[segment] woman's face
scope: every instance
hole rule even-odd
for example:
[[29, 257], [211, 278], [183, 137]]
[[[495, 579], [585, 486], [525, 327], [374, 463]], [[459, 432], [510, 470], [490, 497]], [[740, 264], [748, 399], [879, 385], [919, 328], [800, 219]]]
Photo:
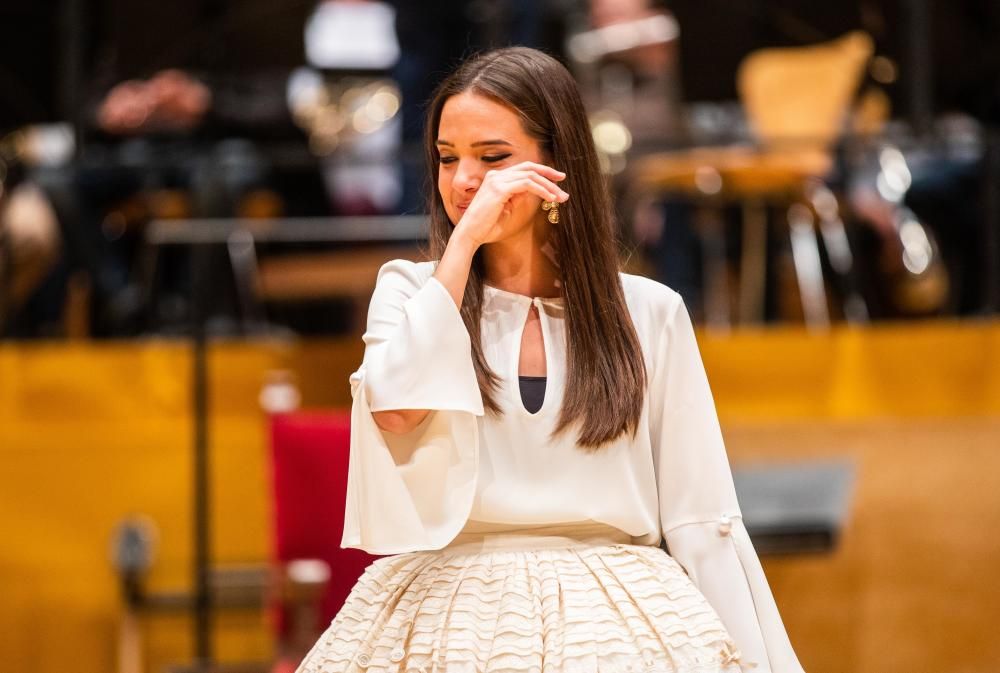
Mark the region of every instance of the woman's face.
[[[499, 170], [526, 161], [545, 163], [539, 143], [524, 131], [519, 116], [510, 108], [491, 99], [471, 92], [466, 92], [448, 98], [442, 109], [438, 130], [437, 145], [440, 158], [438, 170], [438, 189], [448, 216], [453, 224], [458, 223], [489, 170]], [[544, 212], [540, 210], [541, 199], [531, 194], [518, 194], [511, 202], [511, 235], [518, 233], [535, 221], [544, 221]]]

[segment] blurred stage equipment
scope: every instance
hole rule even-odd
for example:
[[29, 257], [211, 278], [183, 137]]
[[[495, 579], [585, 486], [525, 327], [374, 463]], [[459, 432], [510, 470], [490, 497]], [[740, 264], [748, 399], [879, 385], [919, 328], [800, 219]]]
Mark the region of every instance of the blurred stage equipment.
[[[214, 246], [225, 247], [233, 273], [241, 310], [242, 330], [245, 335], [273, 335], [274, 329], [265, 319], [262, 303], [337, 297], [353, 299], [356, 304], [355, 326], [363, 329], [367, 307], [379, 267], [392, 258], [419, 259], [418, 247], [426, 238], [426, 216], [365, 216], [360, 217], [254, 219], [224, 218], [153, 220], [146, 229], [143, 293], [148, 296], [155, 294], [159, 251], [162, 246], [202, 248]], [[270, 244], [270, 248], [303, 243], [329, 244], [336, 247], [317, 252], [296, 254], [258, 260], [257, 244]], [[195, 284], [196, 295], [204, 285]]]
[[857, 138], [847, 149], [844, 156], [850, 178], [846, 191], [857, 219], [870, 229], [869, 237], [877, 247], [872, 271], [879, 284], [875, 295], [885, 316], [969, 315], [990, 313], [990, 274], [1000, 261], [1000, 254], [991, 248], [991, 197], [989, 127], [964, 114], [954, 113], [938, 117], [929, 135], [923, 136], [904, 122], [894, 121], [877, 134]]
[[11, 237], [4, 223], [3, 214], [9, 203], [11, 191], [17, 181], [17, 175], [21, 170], [24, 154], [23, 132], [12, 132], [0, 136], [0, 339], [5, 335], [7, 325], [12, 321], [12, 314], [15, 308], [14, 295], [14, 266], [15, 262]]
[[984, 238], [984, 253], [986, 257], [986, 270], [985, 277], [986, 289], [983, 312], [988, 315], [1000, 314], [1000, 131], [993, 130], [987, 138], [985, 159], [984, 163], [986, 176], [985, 216], [983, 220]]
[[[178, 243], [191, 248], [194, 445], [194, 598], [194, 657], [197, 667], [213, 666], [211, 569], [206, 361], [210, 296], [206, 290], [213, 277], [208, 247], [226, 245], [233, 267], [246, 332], [260, 332], [262, 321], [257, 310], [258, 266], [255, 244], [258, 240], [312, 241], [405, 240], [421, 237], [393, 222], [398, 239], [367, 223], [338, 232], [340, 221], [323, 219], [303, 240], [303, 226], [273, 218], [285, 208], [299, 205], [287, 201], [274, 208], [265, 193], [253, 211], [271, 213], [252, 227], [242, 218], [226, 222], [227, 231], [216, 239], [212, 223], [190, 219], [226, 213], [227, 177], [263, 168], [311, 167], [315, 156], [321, 157], [327, 190], [344, 212], [383, 212], [389, 210], [399, 189], [390, 156], [398, 144], [398, 95], [385, 77], [394, 60], [392, 14], [383, 3], [305, 2], [278, 5], [262, 2], [188, 0], [162, 7], [175, 26], [156, 26], [151, 36], [146, 12], [127, 2], [113, 2], [104, 29], [113, 36], [109, 46], [117, 57], [116, 81], [173, 66], [218, 81], [226, 96], [213, 88], [213, 113], [237, 122], [237, 128], [226, 127], [223, 143], [207, 143], [200, 138], [179, 143], [180, 152], [147, 142], [143, 157], [126, 156], [131, 143], [116, 143], [95, 162], [134, 171], [155, 184], [162, 173], [192, 179], [192, 199], [173, 214], [187, 217], [184, 221], [164, 222], [162, 212], [143, 234], [154, 245], [146, 251], [139, 305], [151, 306], [159, 243]], [[276, 111], [275, 100], [309, 133], [309, 151], [288, 141], [285, 128], [265, 129], [264, 140], [231, 140], [249, 135], [242, 123]], [[295, 70], [283, 88], [272, 88], [274, 68], [301, 67], [305, 56], [313, 67]], [[344, 26], [360, 44], [345, 50]], [[193, 149], [210, 156], [199, 162], [192, 158]], [[354, 266], [354, 283], [366, 276]], [[140, 33], [149, 37], [149, 44], [141, 44]], [[134, 160], [122, 167], [122, 157]], [[255, 76], [267, 72], [266, 81]]]
[[143, 673], [142, 654], [142, 640], [139, 607], [143, 601], [145, 575], [152, 565], [158, 536], [155, 523], [147, 517], [134, 516], [120, 522], [113, 536], [111, 555], [113, 565], [119, 576], [124, 604], [124, 609], [119, 626], [118, 641], [118, 673]]
[[733, 476], [748, 531], [758, 552], [762, 554], [829, 553], [835, 550], [849, 515], [856, 469], [852, 462], [804, 461], [790, 464], [740, 465], [734, 469]]
[[305, 27], [305, 49], [307, 61], [315, 67], [334, 70], [388, 70], [395, 64], [401, 53], [395, 34], [395, 10], [386, 2], [348, 2], [328, 0], [317, 4]]
[[893, 207], [892, 221], [898, 241], [900, 260], [893, 268], [897, 270], [892, 287], [894, 301], [899, 308], [909, 313], [928, 313], [940, 307], [946, 299], [949, 288], [949, 280], [933, 232], [920, 221], [914, 212], [903, 204], [904, 197], [911, 184], [912, 176], [904, 154], [895, 146], [887, 143], [878, 153], [879, 170], [876, 176], [876, 188], [880, 197]]
[[[322, 631], [328, 603], [331, 568], [326, 561], [304, 551], [310, 546], [299, 539], [302, 528], [287, 516], [276, 514], [275, 531], [278, 541], [274, 564], [214, 566], [211, 570], [208, 583], [216, 610], [275, 610], [276, 616], [278, 651], [275, 655], [279, 661], [299, 662]], [[187, 592], [148, 591], [146, 587], [146, 576], [155, 561], [158, 532], [154, 522], [146, 516], [133, 516], [120, 522], [113, 536], [111, 553], [113, 565], [120, 579], [124, 608], [119, 625], [117, 673], [145, 673], [142, 619], [188, 612], [197, 597]], [[266, 673], [276, 669], [273, 661], [215, 664], [211, 671], [235, 673]], [[173, 673], [202, 670], [198, 667], [172, 666], [169, 670]], [[299, 542], [299, 547], [289, 546], [288, 537]], [[279, 489], [276, 482], [271, 494], [276, 497]], [[310, 513], [323, 519], [320, 509]], [[285, 485], [281, 490], [285, 494], [289, 486]], [[283, 476], [288, 470], [277, 469]]]
[[[72, 134], [67, 124], [49, 124], [23, 127], [5, 134], [0, 133], [0, 338], [10, 335], [16, 328], [19, 309], [36, 289], [56, 263], [62, 246], [58, 220], [44, 191], [29, 177], [34, 169], [59, 167], [68, 161], [74, 149]], [[75, 294], [70, 290], [63, 318], [67, 317]], [[65, 331], [67, 336], [74, 336], [67, 323]]]
[[[13, 257], [5, 227], [0, 223], [0, 337], [5, 333], [5, 327], [9, 319], [9, 313], [13, 304], [11, 297], [12, 293], [13, 270], [12, 272]], [[11, 161], [7, 156], [6, 147], [7, 143], [5, 138], [0, 144], [0, 214], [6, 206], [6, 201], [9, 189], [9, 181], [8, 174]]]
[[769, 205], [785, 208], [794, 264], [805, 321], [809, 328], [827, 328], [830, 320], [816, 228], [817, 219], [833, 266], [847, 289], [843, 310], [849, 322], [867, 321], [867, 308], [852, 280], [853, 262], [836, 198], [822, 182], [833, 166], [832, 148], [844, 130], [851, 104], [873, 50], [872, 40], [865, 33], [853, 32], [831, 42], [800, 48], [764, 49], [750, 54], [739, 67], [737, 84], [757, 146], [700, 147], [687, 151], [647, 155], [636, 162], [634, 177], [638, 190], [646, 195], [678, 194], [700, 203], [699, 232], [704, 252], [706, 321], [710, 326], [725, 328], [731, 324], [731, 304], [721, 209], [730, 202], [742, 203], [744, 217], [737, 320], [747, 324], [763, 319]]
[[400, 94], [394, 83], [385, 79], [372, 80], [354, 77], [328, 82], [314, 71], [301, 69], [292, 74], [289, 84], [289, 105], [297, 124], [308, 134], [310, 148], [317, 156], [328, 156], [340, 147], [352, 148], [363, 137], [378, 132], [393, 120], [400, 108]]
[[[193, 442], [193, 492], [195, 571], [197, 580], [193, 606], [199, 618], [200, 637], [208, 639], [215, 600], [211, 590], [212, 572], [209, 531], [211, 491], [208, 393], [207, 345], [208, 337], [206, 304], [211, 247], [226, 245], [231, 255], [233, 267], [242, 296], [250, 298], [257, 288], [255, 242], [280, 243], [323, 242], [345, 244], [399, 244], [421, 241], [426, 235], [426, 219], [418, 216], [384, 217], [273, 219], [235, 219], [167, 220], [151, 222], [146, 230], [148, 270], [145, 275], [150, 282], [147, 292], [152, 292], [158, 248], [165, 245], [189, 247], [192, 251], [191, 286], [193, 294], [192, 358]], [[364, 283], [366, 298], [374, 287], [378, 266], [401, 253], [383, 248], [373, 257], [365, 258], [366, 267], [350, 266], [347, 274], [336, 274], [335, 283], [346, 283], [354, 291]], [[248, 305], [244, 314], [248, 333], [269, 333], [270, 327], [251, 321], [251, 316], [256, 314], [253, 306]], [[357, 253], [354, 249], [339, 252], [342, 263], [354, 258]], [[210, 662], [200, 659], [192, 670], [199, 671], [211, 666]], [[339, 270], [337, 264], [324, 259], [321, 269]], [[306, 288], [314, 288], [315, 279], [307, 278]]]
[[657, 14], [632, 21], [614, 24], [576, 34], [569, 38], [567, 43], [568, 55], [580, 64], [594, 64], [611, 55], [642, 47], [667, 43], [677, 39], [680, 29], [673, 18], [664, 14]]
[[655, 13], [650, 15], [614, 23], [573, 34], [567, 40], [566, 51], [590, 116], [590, 125], [603, 172], [612, 175], [621, 174], [627, 164], [627, 154], [634, 149], [640, 152], [650, 145], [661, 145], [677, 138], [679, 101], [675, 71], [668, 49], [678, 38], [680, 28], [670, 14]]
[[386, 2], [348, 2], [328, 0], [318, 4], [306, 24], [304, 45], [308, 67], [300, 67], [293, 72], [288, 84], [288, 105], [294, 120], [308, 134], [310, 151], [321, 159], [328, 189], [340, 213], [364, 215], [392, 212], [402, 195], [402, 178], [398, 163], [402, 134], [400, 114], [401, 96], [398, 85], [388, 76], [400, 57], [400, 48], [395, 32], [395, 9]]

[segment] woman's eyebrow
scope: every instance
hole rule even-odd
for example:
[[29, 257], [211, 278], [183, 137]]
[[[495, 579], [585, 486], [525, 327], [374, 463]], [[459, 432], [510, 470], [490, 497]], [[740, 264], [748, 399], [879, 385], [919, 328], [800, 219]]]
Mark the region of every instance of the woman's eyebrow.
[[[478, 141], [471, 144], [471, 147], [475, 147], [491, 145], [496, 145], [513, 146], [510, 142], [500, 139]], [[442, 145], [451, 147], [455, 146], [450, 142], [439, 138], [436, 142], [437, 145]]]

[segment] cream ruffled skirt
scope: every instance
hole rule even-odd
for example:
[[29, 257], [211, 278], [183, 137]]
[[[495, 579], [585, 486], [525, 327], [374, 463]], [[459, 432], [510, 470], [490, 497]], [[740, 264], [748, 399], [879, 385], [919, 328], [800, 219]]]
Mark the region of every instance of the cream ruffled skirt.
[[390, 672], [395, 673], [739, 673], [739, 654], [719, 618], [676, 561], [659, 548], [629, 544], [630, 538], [620, 531], [599, 524], [520, 529], [470, 522], [452, 543], [440, 551], [407, 553], [378, 559], [366, 569], [332, 623], [299, 666], [298, 673]]

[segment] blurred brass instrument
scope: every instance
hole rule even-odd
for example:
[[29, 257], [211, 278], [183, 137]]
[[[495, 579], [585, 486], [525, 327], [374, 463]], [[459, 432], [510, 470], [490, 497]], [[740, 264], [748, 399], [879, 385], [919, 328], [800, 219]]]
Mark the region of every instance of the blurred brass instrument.
[[891, 285], [890, 296], [897, 309], [906, 313], [922, 314], [934, 312], [942, 307], [949, 295], [949, 278], [933, 231], [920, 221], [914, 212], [903, 204], [903, 199], [912, 182], [912, 176], [903, 152], [895, 145], [885, 145], [878, 153], [878, 172], [875, 178], [878, 195], [892, 206], [892, 220], [896, 237], [889, 249], [885, 267]]
[[330, 81], [315, 71], [303, 69], [293, 75], [289, 84], [289, 106], [296, 124], [308, 134], [310, 149], [316, 156], [328, 156], [341, 146], [349, 146], [353, 140], [380, 130], [395, 118], [401, 106], [401, 95], [395, 83], [385, 78], [344, 78]]

